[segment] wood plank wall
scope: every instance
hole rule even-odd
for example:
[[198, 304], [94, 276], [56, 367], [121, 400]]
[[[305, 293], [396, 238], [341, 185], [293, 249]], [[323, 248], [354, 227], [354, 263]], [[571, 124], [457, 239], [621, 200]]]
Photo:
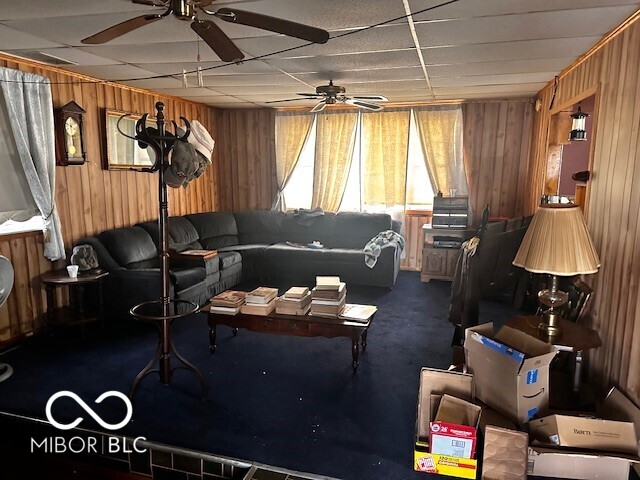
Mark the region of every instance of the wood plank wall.
[[[73, 99], [86, 110], [84, 128], [88, 162], [81, 166], [56, 167], [56, 200], [66, 247], [68, 252], [76, 239], [108, 229], [125, 226], [157, 218], [158, 201], [157, 175], [124, 171], [109, 171], [102, 168], [105, 145], [103, 109], [107, 108], [140, 113], [153, 112], [155, 101], [164, 101], [167, 119], [177, 118], [181, 115], [189, 119], [198, 119], [210, 132], [214, 132], [214, 109], [208, 106], [110, 84], [98, 83], [79, 83], [87, 77], [63, 73], [58, 70], [15, 61], [10, 57], [0, 56], [0, 66], [36, 73], [51, 78], [54, 107], [60, 107]], [[63, 266], [66, 262], [60, 261], [53, 264], [43, 257], [43, 235], [25, 234], [0, 237], [0, 253], [12, 261], [15, 271], [15, 286], [7, 303], [0, 311], [0, 343], [33, 332], [41, 326], [41, 319], [46, 303], [39, 279], [41, 273]], [[186, 189], [170, 190], [170, 215], [216, 210], [216, 173], [213, 165]], [[59, 301], [65, 301], [64, 291], [58, 288]]]
[[518, 217], [525, 214], [525, 192], [527, 192], [527, 178], [530, 146], [532, 137], [533, 107], [528, 99], [520, 100], [486, 101], [463, 103], [464, 127], [464, 158], [474, 225], [478, 223], [483, 210], [488, 204], [492, 216]]
[[400, 268], [403, 270], [416, 271], [421, 271], [422, 263], [422, 252], [423, 246], [422, 227], [424, 224], [431, 223], [431, 213], [415, 211], [405, 213], [403, 228], [403, 235], [405, 239], [405, 249]]
[[216, 110], [214, 122], [217, 129], [216, 140], [217, 183], [220, 187], [219, 209], [225, 211], [237, 211], [257, 209], [270, 209], [277, 193], [277, 179], [275, 153], [275, 109], [237, 109], [235, 110]]
[[[586, 281], [595, 288], [594, 305], [591, 326], [599, 332], [604, 346], [588, 353], [591, 378], [604, 387], [614, 384], [626, 391], [636, 403], [640, 402], [640, 147], [639, 139], [640, 105], [640, 23], [637, 18], [629, 27], [619, 32], [578, 65], [560, 76], [555, 101], [557, 107], [591, 88], [600, 85], [596, 101], [597, 117], [593, 139], [595, 143], [591, 179], [588, 185], [587, 223], [602, 264], [598, 274], [586, 277]], [[550, 84], [538, 94], [543, 106], [535, 116], [534, 133], [529, 174], [530, 187], [527, 196], [527, 210], [533, 212], [537, 206], [543, 186], [549, 122], [549, 107], [554, 88]]]

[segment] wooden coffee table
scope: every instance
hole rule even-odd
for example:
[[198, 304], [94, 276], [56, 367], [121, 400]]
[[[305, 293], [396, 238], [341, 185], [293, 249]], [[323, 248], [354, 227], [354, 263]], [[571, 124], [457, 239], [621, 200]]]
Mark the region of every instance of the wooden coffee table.
[[362, 345], [362, 350], [366, 351], [367, 339], [367, 332], [375, 313], [365, 322], [344, 321], [336, 319], [307, 315], [303, 316], [284, 315], [273, 313], [267, 316], [251, 315], [239, 313], [235, 315], [228, 315], [210, 312], [206, 305], [201, 311], [208, 313], [210, 348], [212, 355], [216, 350], [216, 326], [223, 325], [231, 327], [235, 336], [239, 328], [257, 332], [310, 337], [323, 337], [327, 338], [342, 337], [350, 338], [352, 342], [352, 366], [355, 373], [358, 367], [360, 344]]

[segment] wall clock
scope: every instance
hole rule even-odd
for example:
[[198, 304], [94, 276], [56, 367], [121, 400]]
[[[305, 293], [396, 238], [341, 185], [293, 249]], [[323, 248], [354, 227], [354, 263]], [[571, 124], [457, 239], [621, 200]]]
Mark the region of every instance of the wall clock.
[[75, 165], [81, 165], [85, 163], [86, 157], [83, 134], [83, 116], [85, 112], [76, 102], [72, 101], [67, 104], [55, 110], [56, 141], [57, 147], [57, 159], [56, 164], [60, 166]]

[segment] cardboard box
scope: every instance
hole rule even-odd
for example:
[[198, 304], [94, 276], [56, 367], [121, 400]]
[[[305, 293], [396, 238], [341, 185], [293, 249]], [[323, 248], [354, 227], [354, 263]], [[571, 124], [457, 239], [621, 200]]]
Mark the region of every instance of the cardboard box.
[[482, 470], [482, 480], [526, 480], [527, 474], [528, 435], [523, 432], [487, 425], [484, 431], [484, 448]]
[[475, 427], [468, 426], [437, 421], [431, 422], [430, 452], [437, 454], [469, 459], [475, 458], [475, 452], [477, 435]]
[[430, 423], [435, 417], [442, 395], [447, 394], [470, 401], [474, 398], [473, 376], [466, 374], [442, 370], [423, 368], [420, 374], [420, 385], [418, 397], [415, 444], [414, 453], [414, 470], [421, 472], [432, 473], [469, 479], [475, 479], [477, 472], [477, 460], [437, 454], [429, 452], [429, 445]]
[[542, 442], [562, 447], [581, 448], [626, 453], [633, 455], [638, 453], [638, 444], [634, 424], [630, 422], [625, 422], [565, 415], [551, 415], [540, 419], [530, 420], [529, 425], [529, 431], [533, 438]]
[[[640, 463], [640, 447], [635, 454], [629, 454], [596, 450], [591, 451], [554, 448], [533, 444], [529, 447], [528, 458], [528, 474], [540, 476], [557, 477], [572, 479], [599, 480], [628, 480], [631, 465]], [[640, 431], [640, 409], [636, 406], [617, 389], [612, 388], [605, 399], [599, 412], [605, 418], [624, 421], [633, 423], [637, 436]]]
[[549, 365], [557, 352], [556, 347], [510, 327], [504, 326], [494, 335], [493, 324], [489, 323], [466, 329], [464, 346], [466, 361], [469, 370], [473, 375], [477, 397], [487, 404], [512, 420], [522, 424], [546, 411], [549, 400]]

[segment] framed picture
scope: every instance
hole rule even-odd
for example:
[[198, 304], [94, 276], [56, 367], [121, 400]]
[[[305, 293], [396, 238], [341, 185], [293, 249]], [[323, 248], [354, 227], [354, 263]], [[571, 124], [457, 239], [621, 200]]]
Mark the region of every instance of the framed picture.
[[[115, 110], [105, 109], [105, 116], [106, 138], [106, 163], [105, 168], [111, 170], [140, 170], [152, 167], [155, 162], [155, 153], [151, 147], [142, 148], [137, 141], [130, 137], [135, 137], [135, 124], [143, 115]], [[147, 120], [147, 126], [152, 127], [156, 126], [155, 119], [149, 117]], [[129, 136], [122, 135], [121, 131]]]

